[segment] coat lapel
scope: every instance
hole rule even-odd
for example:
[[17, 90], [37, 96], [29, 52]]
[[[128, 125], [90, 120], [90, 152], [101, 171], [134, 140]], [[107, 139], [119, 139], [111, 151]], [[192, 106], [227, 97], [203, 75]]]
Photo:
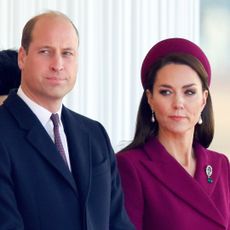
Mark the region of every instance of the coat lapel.
[[67, 138], [70, 157], [72, 170], [78, 189], [80, 193], [81, 200], [83, 207], [86, 202], [89, 194], [91, 177], [91, 173], [92, 167], [91, 162], [91, 157], [90, 140], [88, 132], [86, 131], [82, 122], [81, 118], [77, 116], [63, 106], [62, 117], [64, 128]]
[[[205, 191], [201, 186], [198, 181], [189, 175], [170, 154], [168, 154], [164, 147], [155, 139], [149, 141], [144, 148], [144, 150], [150, 160], [146, 160], [142, 161], [143, 166], [155, 177], [169, 190], [193, 208], [205, 216], [211, 219], [222, 226], [225, 222], [222, 216], [211, 199], [209, 195], [214, 188], [210, 189], [210, 184], [206, 186]], [[205, 176], [205, 172], [203, 169], [203, 173]], [[212, 179], [217, 180], [217, 177]], [[215, 186], [215, 184], [211, 185], [211, 186]], [[210, 191], [207, 193], [206, 191]]]
[[[206, 193], [210, 196], [211, 196], [214, 191], [217, 184], [217, 182], [221, 172], [221, 163], [220, 158], [212, 159], [210, 159], [209, 155], [206, 149], [204, 149], [201, 145], [197, 144], [194, 145], [194, 150], [196, 154], [197, 162], [197, 169], [195, 175], [195, 179], [199, 182]], [[213, 181], [213, 183], [208, 183], [208, 177], [206, 172], [206, 168], [208, 165], [212, 167], [212, 173], [211, 177]]]
[[5, 105], [8, 110], [12, 115], [18, 123], [19, 126], [27, 133], [26, 137], [29, 144], [33, 146], [36, 151], [43, 159], [50, 166], [58, 172], [68, 183], [72, 187], [75, 192], [77, 192], [76, 185], [74, 179], [57, 150], [54, 144], [44, 128], [40, 122], [37, 118], [25, 103], [19, 98], [14, 91], [6, 100]]

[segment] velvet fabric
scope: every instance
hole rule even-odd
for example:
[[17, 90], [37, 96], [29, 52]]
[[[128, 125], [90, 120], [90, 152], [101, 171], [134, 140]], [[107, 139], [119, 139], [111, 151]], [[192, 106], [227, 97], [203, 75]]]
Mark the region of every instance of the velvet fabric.
[[[137, 230], [230, 230], [230, 177], [229, 162], [226, 156], [204, 148], [198, 144], [194, 144], [194, 148], [197, 161], [196, 169], [194, 177], [190, 176], [187, 172], [166, 150], [158, 141], [156, 138], [151, 138], [142, 148], [121, 152], [116, 155], [125, 195], [125, 204], [129, 215]], [[213, 172], [211, 176], [213, 183], [208, 183], [208, 177], [206, 173], [206, 168], [209, 164], [212, 168]]]
[[167, 55], [175, 53], [180, 53], [192, 55], [200, 61], [206, 71], [208, 75], [208, 83], [210, 86], [211, 76], [211, 67], [209, 61], [207, 57], [200, 47], [198, 46], [194, 43], [186, 39], [182, 38], [170, 38], [161, 41], [154, 45], [149, 51], [145, 57], [142, 64], [141, 71], [141, 79], [143, 87], [144, 88], [145, 88], [145, 84], [149, 72], [153, 64], [160, 59], [167, 56]]

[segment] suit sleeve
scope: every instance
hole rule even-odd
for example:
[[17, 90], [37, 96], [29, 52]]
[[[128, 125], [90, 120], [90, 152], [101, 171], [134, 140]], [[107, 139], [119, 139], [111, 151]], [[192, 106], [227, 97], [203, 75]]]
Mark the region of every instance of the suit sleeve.
[[124, 206], [124, 202], [123, 193], [121, 188], [121, 184], [119, 175], [117, 167], [115, 155], [111, 145], [107, 134], [103, 127], [101, 126], [104, 133], [106, 139], [109, 152], [109, 156], [111, 164], [111, 179], [112, 177], [111, 186], [111, 199], [110, 218], [110, 222], [109, 226], [110, 226], [109, 230], [133, 230], [135, 229], [133, 225], [131, 223], [128, 216]]
[[136, 227], [137, 230], [144, 230], [143, 225], [143, 224], [144, 202], [142, 190], [140, 181], [136, 170], [134, 165], [124, 153], [122, 154], [117, 154], [117, 160], [119, 172], [121, 177], [122, 185], [124, 191], [125, 199], [125, 206], [129, 216], [132, 222]]
[[12, 173], [12, 163], [11, 165], [10, 157], [8, 156], [6, 147], [3, 145], [3, 141], [1, 141], [0, 144], [0, 229], [3, 230], [12, 229], [19, 230], [23, 230], [24, 228], [22, 219], [18, 210], [17, 205], [16, 199], [14, 191], [14, 183]]

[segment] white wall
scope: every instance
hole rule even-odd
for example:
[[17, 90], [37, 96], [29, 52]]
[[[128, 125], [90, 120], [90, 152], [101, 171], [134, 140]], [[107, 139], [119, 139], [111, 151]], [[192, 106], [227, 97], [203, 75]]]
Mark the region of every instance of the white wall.
[[211, 88], [212, 100], [214, 109], [215, 121], [215, 134], [214, 139], [210, 148], [212, 148], [224, 153], [227, 153], [230, 159], [230, 137], [229, 133], [230, 127], [230, 119], [229, 121], [230, 108], [229, 104], [230, 98], [230, 79], [229, 75], [230, 71], [230, 54], [229, 50], [230, 38], [230, 29], [229, 25], [230, 17], [230, 0], [223, 0], [219, 1], [213, 0], [201, 0], [201, 24], [200, 29], [201, 33], [200, 35], [201, 39], [200, 41], [202, 46], [205, 49], [211, 63], [212, 69], [212, 77]]
[[140, 71], [141, 63], [146, 53], [154, 43], [164, 38], [177, 36], [187, 38], [199, 44], [199, 0], [45, 0], [16, 0], [0, 0], [0, 49], [11, 48], [18, 48], [20, 44], [21, 31], [26, 21], [35, 14], [47, 9], [58, 10], [66, 14], [71, 18], [78, 28], [80, 33], [80, 66], [77, 84], [74, 90], [65, 98], [64, 103], [73, 110], [92, 118], [100, 121], [106, 128], [110, 137], [115, 150], [120, 149], [122, 141], [127, 141], [131, 139], [133, 135], [137, 110], [142, 92], [140, 80]]

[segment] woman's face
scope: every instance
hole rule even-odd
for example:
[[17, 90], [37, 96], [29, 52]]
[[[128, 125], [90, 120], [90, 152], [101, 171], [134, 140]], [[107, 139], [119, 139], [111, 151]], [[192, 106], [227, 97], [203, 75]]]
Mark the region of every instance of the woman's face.
[[202, 86], [201, 81], [198, 75], [192, 68], [187, 65], [170, 63], [158, 70], [152, 92], [151, 93], [148, 89], [146, 93], [147, 94], [148, 102], [152, 110], [155, 114], [155, 118], [159, 124], [159, 134], [162, 132], [175, 135], [182, 135], [188, 132], [194, 132], [194, 128], [198, 121], [201, 113], [206, 103], [206, 100], [208, 95], [208, 91], [202, 91]]

